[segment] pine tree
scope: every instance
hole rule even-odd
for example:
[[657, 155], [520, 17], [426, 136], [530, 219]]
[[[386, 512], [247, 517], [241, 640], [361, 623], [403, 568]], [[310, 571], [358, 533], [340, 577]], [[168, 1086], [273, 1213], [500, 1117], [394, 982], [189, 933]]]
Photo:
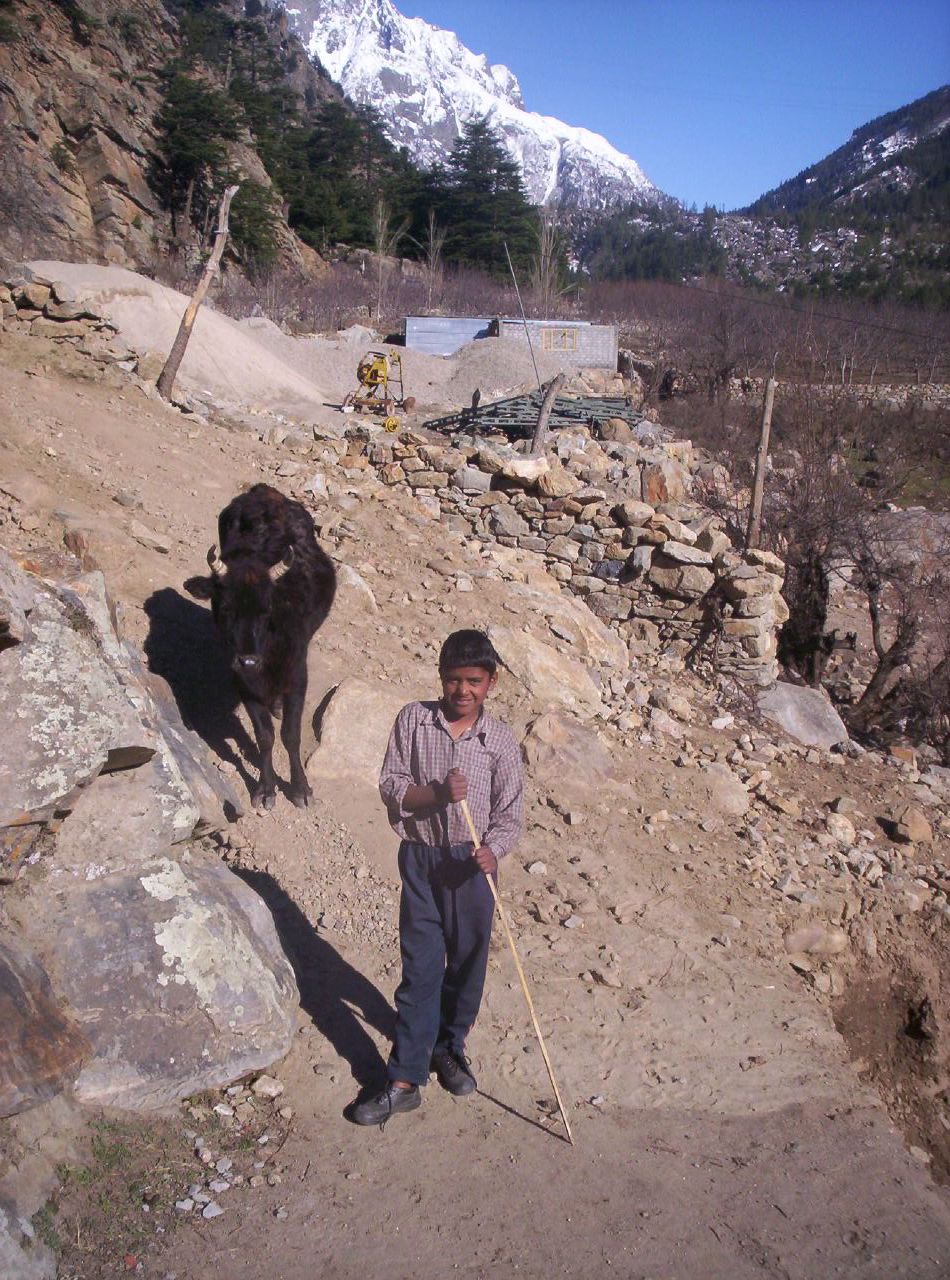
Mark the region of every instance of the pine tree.
[[498, 274], [507, 270], [504, 246], [506, 242], [515, 266], [528, 267], [535, 249], [536, 214], [527, 199], [520, 172], [485, 119], [476, 119], [466, 124], [450, 155], [447, 171], [447, 188], [443, 218], [449, 229], [444, 250], [448, 259]]
[[226, 150], [223, 143], [237, 138], [239, 126], [238, 113], [233, 104], [224, 94], [182, 73], [172, 71], [167, 78], [163, 104], [156, 120], [160, 141], [161, 159], [155, 175], [155, 183], [172, 215], [174, 235], [196, 222], [222, 182], [226, 163]]

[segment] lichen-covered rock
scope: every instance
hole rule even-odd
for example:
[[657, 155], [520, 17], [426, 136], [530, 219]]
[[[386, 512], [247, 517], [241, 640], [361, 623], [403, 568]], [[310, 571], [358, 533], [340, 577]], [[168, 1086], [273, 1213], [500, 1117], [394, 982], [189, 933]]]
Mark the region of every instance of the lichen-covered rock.
[[[204, 742], [185, 727], [166, 682], [148, 672], [137, 652], [119, 638], [113, 606], [99, 571], [57, 580], [27, 574], [0, 552], [0, 592], [20, 603], [22, 642], [0, 653], [0, 710], [5, 716], [8, 749], [0, 757], [0, 879], [13, 880], [49, 820], [69, 815], [61, 837], [64, 865], [81, 875], [90, 867], [96, 875], [152, 856], [173, 843], [221, 826], [242, 812], [236, 792], [211, 764]], [[100, 775], [122, 770], [124, 775], [98, 791], [89, 785]]]
[[0, 1204], [0, 1276], [10, 1280], [55, 1280], [57, 1269], [55, 1255], [37, 1239], [28, 1224], [22, 1224]]
[[218, 861], [189, 849], [179, 862], [165, 856], [132, 870], [88, 881], [61, 879], [33, 885], [12, 904], [12, 914], [26, 942], [47, 967], [55, 994], [67, 1003], [91, 1043], [91, 1053], [76, 1082], [75, 1094], [82, 1103], [144, 1109], [165, 1107], [198, 1090], [220, 1086], [254, 1070], [268, 1068], [287, 1054], [294, 1034], [298, 994], [292, 970], [281, 949], [270, 913], [259, 896]]
[[30, 578], [8, 557], [0, 552], [0, 651], [22, 642], [29, 634], [27, 616], [32, 608], [35, 595]]
[[6, 826], [32, 812], [50, 810], [65, 803], [76, 787], [88, 783], [104, 768], [125, 768], [150, 759], [157, 747], [156, 735], [144, 726], [111, 666], [104, 659], [92, 623], [79, 602], [65, 587], [60, 595], [38, 590], [29, 616], [30, 638], [0, 655], [0, 721], [4, 726], [4, 750], [0, 757], [0, 826]]
[[49, 1100], [77, 1077], [83, 1057], [90, 1051], [89, 1043], [75, 1022], [55, 999], [46, 973], [36, 959], [7, 937], [0, 945], [0, 1076], [0, 1117], [9, 1116]]

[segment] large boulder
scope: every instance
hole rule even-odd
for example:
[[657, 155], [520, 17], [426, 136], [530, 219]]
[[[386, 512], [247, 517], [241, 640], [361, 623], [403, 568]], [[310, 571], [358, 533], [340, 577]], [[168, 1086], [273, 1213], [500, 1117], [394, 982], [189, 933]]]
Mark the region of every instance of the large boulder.
[[847, 728], [825, 694], [818, 689], [778, 682], [758, 695], [759, 711], [769, 720], [780, 727], [790, 736], [805, 745], [825, 749], [848, 740]]
[[503, 664], [523, 689], [532, 706], [539, 710], [566, 709], [584, 719], [602, 710], [603, 706], [599, 692], [585, 667], [525, 631], [495, 625], [489, 627], [487, 633]]
[[8, 938], [0, 944], [0, 1025], [4, 1029], [0, 1041], [0, 1117], [10, 1116], [50, 1099], [77, 1077], [84, 1056], [90, 1052], [90, 1044], [76, 1023], [53, 997], [48, 976], [36, 959]]
[[552, 633], [560, 639], [568, 643], [577, 656], [619, 670], [625, 670], [629, 662], [627, 647], [617, 633], [607, 626], [582, 600], [563, 591], [540, 590], [526, 584], [510, 583], [509, 590], [511, 597], [526, 607], [524, 612], [545, 617]]
[[[0, 879], [14, 878], [32, 844], [50, 820], [69, 814], [64, 840], [76, 868], [84, 862], [116, 869], [109, 859], [113, 851], [121, 859], [151, 857], [167, 845], [224, 825], [242, 811], [235, 790], [211, 763], [204, 742], [185, 727], [167, 683], [147, 670], [137, 652], [119, 636], [114, 608], [100, 572], [60, 576], [58, 582], [26, 573], [0, 552], [0, 600], [15, 598], [26, 623], [21, 642], [0, 652], [0, 709], [7, 727], [7, 747], [0, 757]], [[112, 773], [122, 773], [101, 795], [91, 783]], [[12, 582], [17, 594], [3, 587]]]
[[92, 1047], [74, 1087], [80, 1102], [140, 1109], [163, 1108], [192, 1093], [228, 1083], [250, 1072], [271, 1066], [288, 1052], [295, 1032], [298, 995], [293, 973], [281, 949], [270, 913], [258, 895], [217, 860], [189, 848], [178, 862], [166, 856], [130, 870], [87, 881], [71, 878], [35, 883], [12, 904], [11, 913], [29, 947], [44, 963], [56, 994], [69, 1005]]
[[329, 778], [346, 778], [376, 789], [389, 736], [398, 712], [410, 699], [381, 682], [372, 682], [356, 677], [346, 677], [334, 690], [318, 714], [318, 746], [307, 762], [307, 774], [311, 781]]
[[622, 778], [609, 753], [596, 733], [573, 717], [558, 711], [549, 711], [536, 718], [529, 727], [522, 741], [522, 750], [526, 766], [535, 785], [540, 788], [546, 786], [563, 801], [582, 803], [589, 800], [591, 794], [607, 786], [626, 789]]
[[10, 833], [3, 840], [7, 864], [20, 861], [28, 846], [14, 841], [21, 830], [35, 834], [41, 824], [59, 812], [68, 811], [79, 789], [105, 770], [131, 767], [151, 759], [159, 745], [155, 732], [145, 725], [112, 666], [103, 655], [94, 623], [71, 587], [63, 586], [57, 593], [37, 581], [28, 617], [29, 635], [0, 654], [0, 721], [4, 726], [4, 749], [0, 756], [0, 828]]

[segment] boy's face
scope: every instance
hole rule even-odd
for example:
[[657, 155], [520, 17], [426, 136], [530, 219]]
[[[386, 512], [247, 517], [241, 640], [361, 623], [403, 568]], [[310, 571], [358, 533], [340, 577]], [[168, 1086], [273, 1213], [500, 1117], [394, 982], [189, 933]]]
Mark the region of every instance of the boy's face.
[[497, 674], [491, 674], [484, 668], [476, 666], [467, 666], [444, 669], [440, 672], [443, 694], [443, 703], [450, 719], [476, 718], [487, 696], [494, 688], [497, 682]]

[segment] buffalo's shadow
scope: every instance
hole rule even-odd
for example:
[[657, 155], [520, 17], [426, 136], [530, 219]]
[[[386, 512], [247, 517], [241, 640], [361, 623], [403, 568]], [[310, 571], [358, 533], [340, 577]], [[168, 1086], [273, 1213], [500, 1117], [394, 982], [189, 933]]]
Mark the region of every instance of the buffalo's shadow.
[[190, 600], [170, 586], [154, 592], [145, 602], [144, 609], [150, 623], [144, 647], [149, 669], [168, 681], [185, 725], [195, 731], [219, 758], [235, 766], [250, 790], [256, 783], [247, 766], [247, 760], [256, 761], [258, 757], [256, 745], [236, 713], [241, 699], [230, 669], [230, 657], [214, 623], [210, 610]]
[[232, 868], [265, 901], [273, 917], [283, 949], [294, 969], [302, 1007], [339, 1056], [349, 1063], [353, 1078], [362, 1088], [377, 1087], [385, 1076], [385, 1063], [364, 1023], [391, 1039], [395, 1017], [394, 1009], [373, 984], [346, 961], [316, 930], [300, 908], [270, 874], [246, 869]]

